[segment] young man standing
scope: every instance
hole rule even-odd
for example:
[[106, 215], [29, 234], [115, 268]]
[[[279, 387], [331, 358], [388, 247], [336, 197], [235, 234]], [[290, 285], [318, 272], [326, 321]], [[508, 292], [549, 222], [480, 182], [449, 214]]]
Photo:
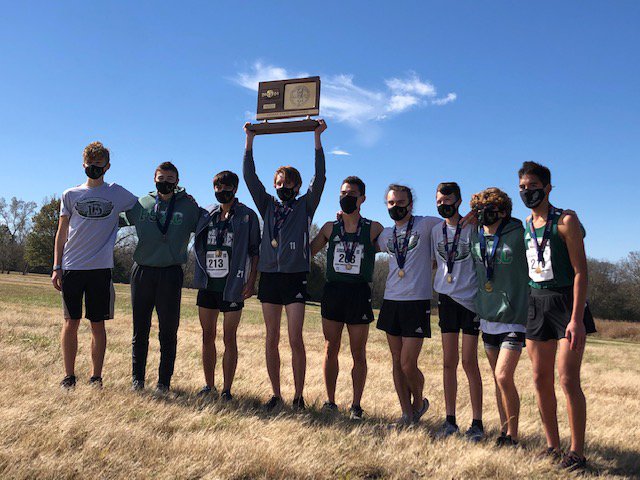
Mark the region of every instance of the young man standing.
[[[586, 341], [586, 334], [596, 332], [593, 318], [586, 303], [587, 283], [587, 263], [583, 240], [584, 231], [575, 213], [561, 210], [551, 205], [549, 196], [552, 189], [550, 169], [533, 162], [525, 162], [519, 172], [520, 195], [525, 205], [531, 210], [524, 236], [531, 290], [526, 337], [527, 348], [532, 362], [538, 404], [548, 446], [543, 455], [560, 461], [561, 467], [571, 471], [584, 469], [586, 465], [584, 450], [586, 423], [586, 401], [581, 387], [580, 372]], [[568, 453], [562, 457], [557, 419], [557, 404], [554, 386], [554, 374], [556, 357], [558, 361], [559, 378], [566, 398], [571, 430], [571, 445]]]
[[208, 207], [198, 224], [194, 243], [197, 263], [194, 278], [194, 286], [199, 289], [197, 300], [200, 321], [203, 332], [202, 362], [206, 384], [198, 395], [205, 395], [216, 392], [214, 377], [216, 361], [216, 349], [215, 344], [218, 314], [223, 313], [223, 333], [224, 343], [222, 400], [232, 400], [231, 389], [237, 365], [238, 355], [236, 334], [244, 305], [244, 300], [251, 297], [255, 292], [260, 241], [260, 227], [256, 213], [238, 200], [235, 196], [238, 188], [239, 180], [235, 172], [223, 171], [214, 176], [213, 183], [215, 196], [219, 203]]
[[113, 250], [117, 233], [120, 213], [129, 209], [136, 203], [136, 197], [118, 184], [104, 182], [104, 175], [110, 168], [110, 151], [99, 142], [92, 142], [83, 151], [83, 165], [87, 179], [84, 184], [66, 190], [62, 195], [60, 217], [55, 242], [54, 265], [51, 279], [54, 287], [62, 292], [64, 311], [64, 323], [61, 335], [61, 342], [65, 372], [65, 376], [60, 385], [64, 388], [71, 389], [76, 385], [75, 364], [77, 349], [77, 333], [82, 313], [83, 296], [85, 304], [85, 317], [91, 321], [92, 339], [91, 349], [92, 365], [90, 384], [102, 387], [102, 370], [106, 346], [105, 320], [112, 319], [115, 296], [111, 276], [113, 265]]
[[182, 265], [187, 262], [187, 249], [191, 234], [195, 229], [201, 212], [194, 199], [178, 186], [179, 176], [177, 168], [170, 162], [164, 162], [157, 167], [154, 174], [156, 190], [139, 199], [131, 210], [125, 214], [130, 225], [135, 225], [138, 241], [134, 255], [134, 264], [131, 274], [131, 292], [133, 316], [132, 365], [132, 389], [143, 390], [145, 382], [146, 365], [152, 316], [154, 307], [158, 315], [160, 350], [160, 360], [156, 393], [163, 393], [169, 390], [174, 369], [180, 313], [180, 306], [183, 277]]
[[432, 265], [431, 250], [431, 230], [440, 224], [440, 219], [433, 217], [412, 216], [413, 204], [413, 196], [410, 188], [402, 185], [389, 185], [386, 197], [388, 211], [395, 224], [393, 228], [385, 228], [378, 239], [379, 250], [390, 254], [389, 269], [383, 301], [377, 324], [377, 328], [386, 332], [392, 356], [394, 385], [401, 405], [402, 415], [398, 422], [399, 426], [404, 426], [418, 422], [428, 408], [430, 402], [423, 397], [424, 377], [418, 366], [418, 359], [423, 343], [423, 338], [431, 338], [430, 317], [430, 301], [432, 293], [431, 280]]
[[438, 433], [438, 437], [447, 437], [460, 431], [456, 422], [457, 372], [459, 360], [459, 335], [462, 331], [462, 363], [468, 380], [473, 419], [470, 427], [464, 435], [472, 441], [478, 442], [485, 436], [482, 421], [482, 382], [478, 362], [477, 350], [480, 321], [475, 312], [475, 300], [477, 289], [477, 282], [474, 263], [471, 254], [471, 239], [475, 227], [471, 225], [464, 225], [459, 210], [462, 201], [460, 188], [456, 182], [440, 183], [437, 189], [436, 200], [438, 212], [444, 219], [439, 227], [433, 228], [431, 237], [437, 270], [434, 277], [434, 289], [438, 294], [439, 325], [442, 333], [443, 363], [443, 377], [446, 414], [446, 419]]
[[353, 397], [350, 413], [351, 420], [363, 420], [361, 400], [367, 376], [366, 345], [370, 324], [374, 319], [371, 301], [371, 290], [369, 284], [372, 280], [375, 263], [376, 245], [377, 239], [383, 229], [382, 225], [362, 217], [360, 211], [361, 207], [365, 200], [365, 184], [359, 177], [351, 176], [344, 179], [341, 186], [339, 202], [342, 214], [339, 220], [325, 223], [311, 245], [311, 254], [315, 256], [328, 242], [326, 280], [321, 306], [323, 330], [325, 341], [324, 375], [328, 398], [323, 408], [328, 411], [334, 411], [338, 408], [335, 402], [335, 392], [339, 368], [338, 359], [343, 329], [346, 324], [349, 335], [351, 352], [354, 364], [352, 369]]
[[310, 268], [309, 227], [321, 197], [325, 182], [325, 159], [321, 142], [321, 134], [327, 129], [324, 120], [319, 120], [319, 125], [314, 132], [315, 144], [315, 173], [307, 193], [297, 198], [302, 182], [298, 170], [289, 166], [279, 168], [274, 175], [274, 186], [279, 200], [268, 193], [256, 173], [253, 155], [253, 144], [255, 133], [247, 129], [249, 124], [245, 124], [246, 146], [243, 167], [243, 176], [264, 223], [264, 231], [261, 242], [258, 269], [261, 274], [259, 284], [258, 298], [261, 302], [266, 328], [266, 363], [274, 394], [265, 406], [269, 410], [281, 405], [279, 338], [283, 305], [287, 313], [289, 340], [292, 351], [292, 361], [295, 389], [293, 404], [294, 409], [304, 409], [303, 389], [306, 370], [306, 354], [302, 334], [305, 310], [307, 274]]
[[494, 375], [497, 404], [501, 422], [501, 434], [496, 442], [497, 446], [513, 447], [518, 445], [518, 433], [520, 406], [520, 398], [514, 381], [515, 371], [519, 361], [525, 338], [528, 292], [525, 252], [522, 241], [523, 229], [522, 222], [511, 217], [512, 203], [507, 194], [496, 188], [489, 188], [472, 196], [471, 207], [477, 214], [480, 225], [477, 234], [472, 237], [472, 254], [475, 262], [477, 279], [476, 311], [480, 318], [486, 354]]

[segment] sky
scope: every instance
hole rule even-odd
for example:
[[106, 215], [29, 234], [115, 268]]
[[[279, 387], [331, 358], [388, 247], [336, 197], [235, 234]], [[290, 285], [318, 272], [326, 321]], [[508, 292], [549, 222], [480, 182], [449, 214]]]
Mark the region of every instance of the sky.
[[[329, 127], [322, 138], [327, 159], [327, 184], [313, 222], [320, 224], [335, 218], [341, 179], [358, 174], [368, 185], [362, 214], [390, 226], [384, 202], [385, 187], [391, 182], [408, 184], [416, 191], [415, 214], [436, 215], [435, 188], [442, 180], [459, 182], [466, 212], [470, 195], [492, 185], [505, 190], [514, 200], [514, 216], [524, 218], [527, 213], [518, 196], [517, 169], [527, 159], [551, 167], [554, 205], [576, 210], [587, 231], [587, 255], [615, 261], [640, 248], [640, 223], [626, 210], [635, 208], [640, 170], [640, 1], [549, 1], [291, 2], [224, 1], [214, 2], [0, 2], [0, 197], [38, 201], [83, 182], [82, 151], [87, 143], [100, 139], [111, 151], [112, 166], [106, 177], [141, 196], [153, 189], [153, 171], [160, 162], [173, 161], [180, 171], [180, 182], [203, 206], [213, 202], [212, 176], [225, 168], [241, 173], [244, 144], [243, 122], [255, 119], [257, 81], [318, 74], [322, 80], [320, 110]], [[301, 171], [305, 188], [313, 173], [313, 133], [259, 136], [253, 149], [259, 174], [269, 188], [277, 166], [291, 164]], [[238, 198], [254, 206], [242, 181]]]

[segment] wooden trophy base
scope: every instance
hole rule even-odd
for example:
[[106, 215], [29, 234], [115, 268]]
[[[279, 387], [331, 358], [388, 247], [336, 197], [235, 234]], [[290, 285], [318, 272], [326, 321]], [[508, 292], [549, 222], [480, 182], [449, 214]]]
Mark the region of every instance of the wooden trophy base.
[[255, 132], [256, 135], [288, 133], [313, 131], [318, 127], [319, 123], [318, 121], [311, 119], [304, 119], [306, 120], [269, 122], [264, 122], [255, 124], [251, 124], [248, 126], [248, 130]]

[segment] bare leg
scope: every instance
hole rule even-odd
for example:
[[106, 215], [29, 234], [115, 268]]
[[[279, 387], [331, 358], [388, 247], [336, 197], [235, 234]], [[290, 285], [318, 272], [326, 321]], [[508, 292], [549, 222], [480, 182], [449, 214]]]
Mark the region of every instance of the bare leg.
[[272, 386], [273, 396], [281, 397], [280, 384], [280, 356], [279, 352], [280, 326], [282, 310], [282, 305], [265, 303], [262, 303], [262, 307], [266, 330], [266, 361], [268, 373]]
[[584, 350], [584, 348], [578, 351], [570, 350], [570, 346], [568, 340], [564, 338], [559, 340], [558, 361], [559, 379], [567, 401], [567, 407], [571, 432], [571, 450], [575, 452], [580, 456], [584, 456], [585, 435], [587, 414], [586, 409], [586, 400], [581, 387], [580, 371]]
[[501, 348], [498, 355], [495, 372], [495, 378], [502, 395], [503, 404], [507, 418], [507, 433], [514, 440], [518, 440], [518, 432], [520, 405], [520, 398], [514, 382], [514, 375], [521, 353], [520, 351], [512, 350]]
[[223, 375], [224, 383], [223, 390], [230, 391], [235, 375], [238, 360], [237, 337], [237, 331], [241, 318], [242, 310], [224, 313], [223, 328], [223, 338], [225, 348], [223, 358]]
[[215, 385], [215, 370], [217, 353], [215, 344], [217, 325], [217, 318], [220, 310], [209, 309], [203, 307], [199, 307], [199, 317], [202, 329], [202, 363], [206, 385], [213, 389]]
[[527, 340], [527, 350], [532, 363], [534, 382], [538, 406], [542, 421], [548, 447], [552, 447], [556, 449], [560, 449], [560, 441], [558, 429], [557, 414], [557, 403], [554, 386], [555, 362], [557, 347], [557, 340], [539, 341]]
[[446, 415], [456, 415], [457, 382], [457, 369], [459, 360], [458, 345], [458, 333], [442, 333], [443, 363], [443, 380]]
[[369, 330], [369, 323], [362, 325], [347, 325], [350, 341], [350, 345], [353, 362], [352, 374], [353, 392], [353, 398], [352, 405], [360, 406], [361, 400], [366, 382], [367, 372], [366, 347]]
[[338, 356], [341, 344], [341, 337], [344, 324], [343, 323], [330, 320], [323, 318], [322, 323], [325, 340], [325, 354], [323, 368], [328, 401], [335, 404], [335, 393], [337, 380], [339, 369]]
[[418, 359], [423, 343], [423, 338], [414, 338], [402, 337], [401, 367], [405, 377], [406, 382], [413, 398], [413, 411], [420, 411], [423, 407], [423, 399], [424, 377], [418, 366]]
[[294, 399], [302, 397], [306, 372], [306, 353], [303, 338], [303, 328], [305, 312], [305, 303], [293, 303], [285, 306], [287, 316], [289, 341], [292, 352], [292, 364], [294, 379], [295, 390]]
[[482, 420], [482, 408], [483, 396], [482, 381], [478, 363], [477, 346], [478, 348], [478, 336], [462, 334], [462, 364], [468, 380], [473, 419]]
[[64, 322], [61, 333], [61, 346], [62, 350], [65, 375], [75, 375], [75, 363], [78, 346], [78, 341], [77, 334], [80, 322], [80, 319], [64, 319]]
[[411, 418], [413, 411], [411, 400], [411, 393], [407, 384], [402, 368], [401, 360], [402, 350], [402, 337], [398, 336], [394, 336], [387, 334], [387, 338], [391, 353], [393, 365], [393, 376], [395, 388], [398, 396], [403, 414], [408, 416]]
[[507, 416], [503, 404], [502, 399], [502, 395], [499, 387], [495, 378], [495, 373], [496, 367], [499, 351], [499, 349], [495, 348], [484, 348], [494, 376], [495, 391], [496, 401], [500, 419], [501, 427], [501, 432], [506, 433], [507, 429]]
[[106, 350], [107, 337], [104, 320], [99, 322], [90, 322], [92, 333], [91, 349], [92, 367], [92, 377], [102, 377], [102, 371]]

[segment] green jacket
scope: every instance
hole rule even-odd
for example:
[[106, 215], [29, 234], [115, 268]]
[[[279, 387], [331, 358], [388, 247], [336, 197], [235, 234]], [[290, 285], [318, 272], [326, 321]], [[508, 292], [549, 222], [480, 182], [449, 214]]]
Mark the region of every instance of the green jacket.
[[[135, 226], [138, 239], [137, 246], [134, 253], [134, 261], [139, 265], [145, 266], [160, 267], [186, 264], [188, 256], [187, 250], [191, 235], [195, 231], [201, 210], [193, 198], [187, 194], [185, 190], [179, 187], [175, 194], [176, 198], [172, 218], [165, 237], [157, 226], [155, 209], [157, 192], [151, 192], [147, 195], [139, 199], [132, 209], [126, 212], [126, 218], [129, 224]], [[168, 202], [159, 201], [160, 223], [164, 224]]]
[[[510, 217], [501, 235], [495, 257], [494, 272], [491, 292], [487, 292], [485, 288], [487, 281], [486, 271], [481, 254], [478, 236], [484, 234], [482, 227], [472, 238], [472, 254], [476, 268], [478, 283], [478, 293], [476, 297], [477, 314], [483, 319], [492, 322], [526, 325], [528, 310], [529, 287], [528, 283], [529, 279], [524, 244], [522, 240], [524, 233], [524, 229], [521, 221]], [[493, 235], [486, 235], [487, 241], [487, 250], [490, 251], [493, 244]]]

